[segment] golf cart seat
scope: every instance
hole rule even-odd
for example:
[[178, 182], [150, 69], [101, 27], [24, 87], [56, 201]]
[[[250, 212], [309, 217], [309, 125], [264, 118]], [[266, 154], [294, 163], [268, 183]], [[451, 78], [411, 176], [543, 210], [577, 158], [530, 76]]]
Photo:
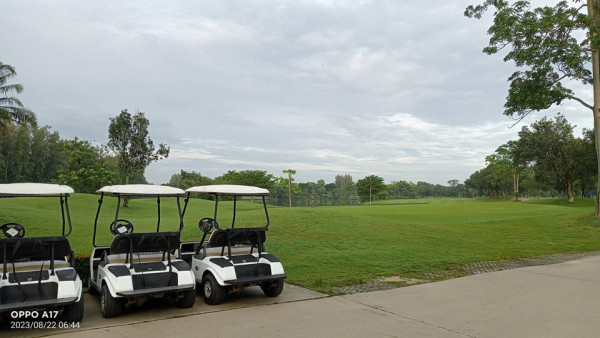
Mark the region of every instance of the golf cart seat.
[[158, 233], [125, 233], [115, 236], [112, 242], [106, 259], [106, 263], [122, 263], [129, 262], [133, 255], [136, 255], [135, 260], [139, 262], [160, 261], [164, 260], [164, 254], [172, 251], [178, 248], [180, 244], [180, 232], [160, 232]]
[[[228, 250], [228, 256], [239, 255], [246, 255], [252, 253], [254, 247], [258, 247], [259, 253], [263, 250], [263, 245], [266, 240], [266, 229], [262, 227], [260, 228], [237, 228], [217, 229], [212, 232], [208, 242], [203, 248], [203, 252], [202, 256], [223, 256], [226, 247]], [[243, 245], [241, 247], [237, 245]]]
[[208, 247], [221, 247], [229, 245], [239, 245], [237, 244], [253, 245], [264, 244], [266, 237], [266, 232], [265, 228], [229, 228], [225, 229], [218, 229], [213, 232], [207, 244]]
[[66, 261], [66, 257], [72, 255], [70, 244], [67, 238], [60, 236], [52, 237], [11, 238], [0, 239], [0, 262], [2, 262], [2, 266], [0, 266], [0, 272], [9, 272], [16, 271], [39, 270], [43, 268], [50, 269], [60, 267], [67, 267], [71, 265]]

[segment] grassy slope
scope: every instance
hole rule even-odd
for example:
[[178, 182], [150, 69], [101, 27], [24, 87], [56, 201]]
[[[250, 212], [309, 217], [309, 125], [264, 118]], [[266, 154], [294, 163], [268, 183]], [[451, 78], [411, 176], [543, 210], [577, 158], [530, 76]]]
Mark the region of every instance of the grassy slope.
[[[592, 217], [593, 200], [579, 200], [572, 206], [560, 200], [549, 200], [518, 202], [462, 199], [424, 199], [391, 201], [354, 207], [285, 208], [270, 207], [271, 223], [266, 248], [281, 259], [292, 283], [327, 292], [333, 287], [366, 282], [377, 276], [418, 276], [424, 273], [452, 268], [461, 263], [535, 256], [548, 254], [600, 250], [600, 222]], [[0, 204], [0, 223], [16, 221], [26, 226], [28, 236], [46, 235], [59, 230], [59, 223], [46, 224], [42, 221], [49, 217], [59, 222], [57, 200], [41, 199], [1, 199]], [[91, 241], [98, 196], [77, 194], [69, 200], [74, 227], [70, 240], [77, 255], [88, 255], [92, 247]], [[136, 232], [153, 231], [156, 226], [156, 205], [154, 200], [131, 200], [129, 209], [122, 209], [120, 217], [133, 221]], [[186, 214], [182, 240], [200, 239], [197, 220], [213, 215], [213, 205], [211, 201], [193, 200]], [[99, 224], [99, 243], [109, 243], [108, 226], [114, 217], [115, 199], [106, 198]], [[249, 224], [264, 224], [261, 205], [241, 203], [237, 221]], [[176, 207], [171, 198], [162, 202], [163, 230], [177, 229]], [[219, 215], [220, 225], [225, 226], [231, 222], [231, 202], [223, 202]]]

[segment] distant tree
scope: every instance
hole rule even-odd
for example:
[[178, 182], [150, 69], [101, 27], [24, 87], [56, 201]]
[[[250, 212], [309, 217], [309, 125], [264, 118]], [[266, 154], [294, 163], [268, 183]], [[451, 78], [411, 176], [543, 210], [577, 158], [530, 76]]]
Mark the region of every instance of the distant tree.
[[594, 131], [589, 129], [583, 129], [583, 138], [577, 138], [576, 153], [574, 154], [575, 162], [575, 173], [574, 173], [579, 185], [581, 193], [581, 197], [588, 197], [588, 189], [595, 189], [595, 183], [598, 163], [596, 159], [595, 144], [595, 138]]
[[335, 176], [335, 182], [337, 190], [337, 196], [342, 203], [356, 194], [356, 189], [355, 184], [351, 175], [347, 174], [339, 174]]
[[[169, 147], [161, 143], [156, 151], [153, 142], [148, 135], [149, 120], [145, 116], [143, 112], [138, 112], [132, 116], [125, 108], [117, 117], [111, 118], [109, 128], [109, 139], [108, 146], [116, 155], [120, 172], [124, 178], [124, 183], [129, 185], [131, 176], [136, 172], [143, 172], [149, 164], [160, 159], [168, 157], [169, 153]], [[129, 200], [125, 199], [123, 206], [127, 206]]]
[[414, 184], [402, 180], [400, 181], [394, 181], [386, 187], [389, 191], [390, 197], [395, 198], [405, 198], [409, 199], [416, 198], [419, 196], [417, 188]]
[[184, 190], [194, 186], [204, 185], [208, 185], [213, 184], [214, 180], [208, 177], [201, 175], [201, 173], [193, 171], [189, 172], [180, 169], [180, 173], [174, 174], [171, 177], [168, 183], [169, 186], [176, 187]]
[[116, 184], [119, 179], [118, 172], [112, 169], [107, 161], [107, 154], [101, 147], [93, 146], [90, 142], [81, 140], [76, 138], [73, 140], [67, 140], [63, 142], [63, 148], [64, 160], [57, 172], [58, 177], [55, 181], [56, 183], [70, 185], [76, 192], [87, 193], [92, 193], [106, 185]]
[[531, 129], [527, 127], [523, 127], [519, 134], [519, 147], [523, 152], [523, 157], [531, 162], [538, 178], [541, 175], [546, 175], [554, 181], [560, 188], [566, 192], [569, 202], [574, 202], [573, 185], [577, 163], [575, 156], [578, 152], [578, 143], [573, 135], [573, 128], [562, 115], [558, 114], [554, 121], [545, 118], [532, 124]]
[[219, 177], [215, 178], [215, 181], [221, 184], [231, 184], [244, 185], [255, 186], [269, 190], [273, 190], [275, 183], [275, 177], [271, 174], [269, 174], [265, 171], [257, 170], [253, 170], [235, 171], [231, 170]]
[[418, 191], [419, 196], [424, 197], [429, 197], [434, 196], [433, 190], [434, 186], [433, 184], [422, 181], [418, 181], [416, 185], [417, 193]]
[[295, 180], [293, 176], [294, 175], [296, 174], [296, 170], [291, 169], [287, 169], [282, 171], [284, 172], [282, 173], [287, 174], [287, 177], [281, 177], [279, 178], [280, 186], [287, 190], [289, 207], [292, 207], [292, 196], [300, 192], [300, 190], [299, 186], [295, 183], [293, 183]]
[[144, 170], [151, 163], [160, 159], [168, 157], [170, 148], [163, 144], [159, 144], [159, 149], [155, 152], [155, 147], [153, 142], [148, 135], [149, 122], [143, 112], [138, 112], [132, 116], [125, 108], [117, 117], [111, 119], [109, 129], [109, 139], [108, 146], [117, 156], [119, 168], [124, 178], [125, 184], [129, 184], [130, 175], [137, 170]]
[[369, 196], [375, 196], [375, 198], [379, 198], [387, 196], [388, 191], [383, 179], [383, 178], [375, 175], [371, 175], [357, 181], [356, 186], [357, 192], [362, 202], [363, 201], [369, 201]]
[[57, 171], [62, 155], [62, 142], [57, 132], [52, 132], [49, 127], [38, 128], [36, 125], [23, 125], [18, 126], [12, 125], [7, 126], [4, 133], [0, 133], [0, 182], [10, 183], [15, 182], [49, 182], [57, 177]]
[[13, 92], [20, 93], [24, 90], [22, 84], [6, 84], [11, 77], [18, 75], [12, 66], [0, 62], [0, 132], [6, 132], [7, 126], [16, 123], [17, 125], [23, 123], [35, 123], [35, 114], [24, 107], [20, 100], [15, 97], [6, 95]]

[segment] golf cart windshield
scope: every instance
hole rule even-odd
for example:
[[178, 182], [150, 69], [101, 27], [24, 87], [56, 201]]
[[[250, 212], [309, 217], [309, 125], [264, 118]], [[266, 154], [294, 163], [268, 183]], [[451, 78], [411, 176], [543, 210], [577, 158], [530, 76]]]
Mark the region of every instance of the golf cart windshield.
[[180, 198], [186, 194], [183, 190], [174, 187], [146, 184], [135, 184], [133, 185], [121, 185], [105, 186], [96, 192], [102, 194], [98, 202], [99, 203], [95, 219], [93, 241], [94, 247], [97, 247], [96, 241], [97, 227], [102, 203], [105, 195], [117, 197], [117, 204], [114, 219], [110, 226], [110, 231], [116, 236], [125, 233], [129, 233], [133, 232], [133, 224], [127, 220], [118, 218], [123, 199], [134, 197], [143, 198], [156, 198], [157, 208], [157, 220], [156, 233], [160, 232], [161, 216], [161, 198], [166, 197], [171, 197], [176, 198], [177, 207], [177, 211], [179, 219], [179, 227], [178, 232], [181, 232], [183, 228], [183, 215], [180, 202]]
[[224, 196], [231, 197], [233, 198], [233, 214], [231, 228], [235, 228], [237, 205], [238, 200], [242, 197], [246, 196], [257, 197], [261, 197], [266, 219], [266, 223], [263, 227], [267, 231], [270, 222], [266, 204], [266, 197], [270, 192], [266, 189], [253, 186], [239, 185], [207, 185], [203, 186], [197, 186], [186, 189], [187, 196], [185, 201], [184, 214], [191, 193], [206, 194], [213, 196], [215, 202], [213, 218], [216, 222], [218, 213], [218, 206], [220, 198]]
[[[72, 231], [72, 227], [69, 209], [68, 206], [68, 198], [74, 191], [71, 187], [64, 185], [37, 183], [12, 183], [8, 184], [0, 184], [0, 198], [34, 197], [58, 197], [61, 206], [62, 228], [62, 236], [68, 236]], [[11, 222], [3, 224], [3, 232], [5, 229], [10, 237], [10, 235], [23, 237], [25, 230], [21, 224]], [[68, 223], [68, 231], [65, 233], [65, 228]], [[18, 231], [20, 235], [16, 233]]]

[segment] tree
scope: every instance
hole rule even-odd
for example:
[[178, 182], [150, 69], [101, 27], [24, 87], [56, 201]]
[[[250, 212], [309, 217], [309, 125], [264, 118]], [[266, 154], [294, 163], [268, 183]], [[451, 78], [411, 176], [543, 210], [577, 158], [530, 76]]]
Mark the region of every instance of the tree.
[[575, 172], [577, 165], [576, 155], [581, 152], [579, 151], [580, 144], [573, 135], [573, 128], [562, 115], [558, 114], [554, 121], [545, 118], [532, 124], [530, 129], [524, 126], [519, 133], [519, 147], [523, 153], [523, 158], [531, 162], [536, 173], [536, 177], [545, 176], [550, 179], [560, 188], [566, 191], [569, 202], [574, 202], [573, 183], [575, 179]]
[[273, 175], [269, 174], [265, 171], [257, 170], [251, 170], [237, 171], [231, 170], [219, 177], [215, 178], [215, 181], [221, 184], [229, 184], [246, 185], [255, 186], [269, 190], [273, 190], [275, 183], [275, 179]]
[[418, 197], [418, 192], [416, 186], [413, 184], [403, 180], [399, 181], [394, 181], [387, 186], [389, 193], [393, 198], [401, 198], [412, 199]]
[[495, 153], [486, 157], [486, 163], [504, 166], [508, 165], [511, 169], [513, 182], [512, 183], [512, 189], [516, 201], [519, 197], [519, 190], [521, 173], [526, 166], [525, 160], [522, 157], [521, 149], [518, 146], [518, 141], [510, 141], [497, 148]]
[[35, 125], [7, 125], [5, 132], [0, 134], [0, 182], [12, 183], [13, 182], [49, 182], [57, 177], [57, 170], [62, 160], [62, 142], [57, 131], [51, 131], [50, 127], [37, 128]]
[[76, 138], [72, 140], [63, 141], [64, 147], [63, 146], [64, 161], [61, 166], [57, 171], [58, 177], [55, 181], [60, 184], [65, 184], [73, 187], [76, 192], [88, 193], [92, 193], [103, 186], [117, 183], [119, 179], [118, 173], [111, 167], [107, 160], [107, 155], [101, 147], [93, 146], [90, 142], [80, 140]]
[[[598, 52], [600, 45], [600, 15], [597, 0], [587, 0], [587, 4], [583, 4], [581, 0], [574, 0], [571, 7], [567, 1], [560, 1], [553, 7], [546, 6], [531, 9], [529, 1], [518, 1], [510, 5], [508, 1], [498, 0], [486, 0], [480, 5], [466, 7], [465, 16], [472, 18], [480, 18], [490, 6], [495, 8], [494, 21], [488, 32], [491, 36], [488, 47], [483, 48], [484, 53], [495, 54], [506, 49], [511, 48], [504, 57], [504, 61], [514, 61], [515, 65], [524, 70], [515, 72], [508, 78], [510, 84], [503, 114], [521, 119], [532, 112], [545, 110], [566, 100], [572, 100], [592, 111], [595, 135], [596, 161], [600, 163], [600, 61]], [[584, 100], [585, 95], [576, 94], [574, 84], [578, 82], [593, 87], [593, 104]], [[596, 195], [595, 215], [600, 218], [600, 195]], [[600, 178], [600, 166], [595, 175]], [[597, 186], [600, 192], [600, 179], [598, 179]], [[591, 62], [592, 71], [588, 70]]]
[[[115, 153], [118, 160], [118, 166], [121, 173], [124, 178], [124, 183], [129, 185], [131, 175], [138, 171], [143, 172], [149, 164], [160, 159], [168, 157], [170, 148], [161, 143], [156, 151], [153, 142], [148, 135], [149, 120], [145, 116], [143, 112], [138, 112], [132, 116], [125, 108], [116, 118], [110, 118], [108, 147]], [[124, 206], [127, 206], [127, 200], [124, 200]]]
[[24, 87], [20, 84], [6, 84], [11, 77], [18, 75], [12, 66], [0, 62], [0, 131], [5, 132], [8, 125], [25, 123], [35, 123], [35, 114], [31, 111], [25, 108], [19, 99], [6, 95], [12, 92], [21, 93]]
[[172, 175], [168, 183], [169, 186], [176, 187], [184, 190], [189, 188], [193, 186], [204, 185], [208, 185], [213, 183], [213, 180], [211, 178], [201, 175], [201, 173], [193, 171], [189, 172], [181, 169], [180, 173]]
[[280, 184], [280, 186], [285, 187], [288, 193], [288, 197], [289, 207], [292, 207], [292, 195], [296, 194], [300, 192], [300, 188], [297, 184], [293, 183], [295, 180], [293, 176], [294, 175], [296, 174], [296, 170], [290, 169], [286, 169], [288, 170], [283, 170], [283, 173], [288, 175], [288, 177], [287, 178], [281, 177], [279, 178]]
[[382, 197], [387, 196], [387, 188], [384, 182], [383, 178], [375, 175], [371, 175], [357, 181], [356, 186], [357, 192], [362, 202], [363, 201], [368, 201], [371, 196]]
[[349, 174], [345, 174], [343, 175], [339, 174], [335, 176], [335, 182], [337, 190], [337, 196], [341, 202], [343, 202], [355, 195], [356, 189], [353, 180], [352, 176]]

